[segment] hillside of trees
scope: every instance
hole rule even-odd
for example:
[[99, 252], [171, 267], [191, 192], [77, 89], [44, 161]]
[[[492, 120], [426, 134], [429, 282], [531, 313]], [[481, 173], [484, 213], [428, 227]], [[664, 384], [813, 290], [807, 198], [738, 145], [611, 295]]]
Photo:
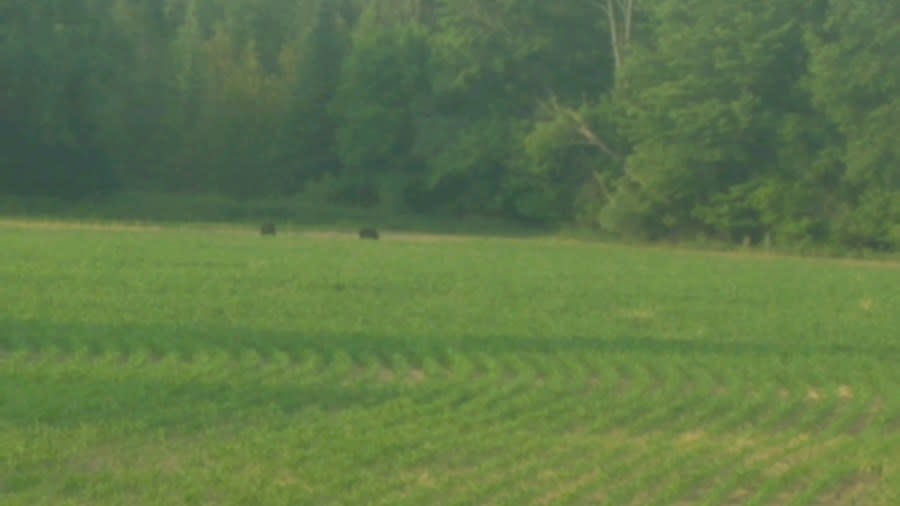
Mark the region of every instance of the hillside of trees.
[[648, 240], [703, 236], [732, 241], [833, 244], [853, 248], [900, 251], [900, 2], [889, 0], [569, 0], [564, 2], [525, 0], [72, 0], [0, 1], [0, 194], [85, 199], [126, 191], [220, 194], [249, 199], [300, 195], [314, 184], [336, 205], [377, 206], [390, 202], [411, 212], [436, 215], [501, 217], [528, 223], [566, 223]]

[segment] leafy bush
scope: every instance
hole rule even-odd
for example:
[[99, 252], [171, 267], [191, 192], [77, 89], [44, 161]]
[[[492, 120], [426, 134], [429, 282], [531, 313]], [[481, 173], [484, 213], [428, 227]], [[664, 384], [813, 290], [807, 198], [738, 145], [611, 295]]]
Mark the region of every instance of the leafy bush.
[[845, 208], [835, 223], [835, 240], [857, 248], [868, 248], [878, 250], [893, 250], [900, 249], [900, 193], [881, 189], [875, 189], [864, 193], [858, 205], [853, 208]]

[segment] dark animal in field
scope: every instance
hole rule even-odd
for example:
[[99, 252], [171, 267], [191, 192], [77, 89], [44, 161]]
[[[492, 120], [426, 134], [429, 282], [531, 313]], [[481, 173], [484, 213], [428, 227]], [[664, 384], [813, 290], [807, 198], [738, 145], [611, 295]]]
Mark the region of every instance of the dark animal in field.
[[373, 228], [363, 228], [359, 230], [359, 239], [370, 239], [375, 240], [379, 239], [379, 234], [377, 230]]
[[261, 226], [260, 231], [261, 235], [272, 235], [272, 236], [276, 235], [276, 228], [274, 223], [265, 223]]

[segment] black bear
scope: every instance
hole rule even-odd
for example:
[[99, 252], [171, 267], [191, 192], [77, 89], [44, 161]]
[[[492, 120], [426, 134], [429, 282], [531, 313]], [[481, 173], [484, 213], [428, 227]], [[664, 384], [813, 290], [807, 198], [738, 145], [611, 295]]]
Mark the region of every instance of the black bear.
[[359, 239], [371, 239], [375, 240], [379, 239], [379, 234], [377, 230], [373, 228], [363, 228], [359, 230]]
[[261, 235], [276, 235], [276, 228], [274, 223], [267, 222], [262, 225], [260, 229]]

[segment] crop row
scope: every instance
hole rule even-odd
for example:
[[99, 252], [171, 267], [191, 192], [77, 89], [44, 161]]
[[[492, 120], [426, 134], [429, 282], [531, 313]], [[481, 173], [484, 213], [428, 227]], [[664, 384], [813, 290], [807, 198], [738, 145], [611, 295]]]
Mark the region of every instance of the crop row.
[[344, 349], [260, 353], [249, 347], [240, 352], [157, 353], [150, 350], [9, 349], [0, 359], [0, 373], [19, 382], [19, 395], [6, 396], [5, 419], [27, 426], [75, 426], [79, 423], [124, 423], [182, 433], [238, 424], [247, 427], [265, 426], [259, 447], [272, 446], [280, 430], [300, 456], [285, 451], [281, 464], [301, 470], [307, 482], [304, 497], [325, 502], [334, 496], [384, 504], [465, 503], [532, 504], [705, 504], [814, 504], [832, 497], [860, 497], [882, 481], [881, 462], [897, 455], [900, 401], [884, 394], [897, 374], [878, 358], [856, 358], [851, 373], [828, 360], [794, 360], [787, 369], [783, 357], [742, 359], [643, 352], [604, 354], [518, 352], [492, 353], [444, 348], [433, 353]]

